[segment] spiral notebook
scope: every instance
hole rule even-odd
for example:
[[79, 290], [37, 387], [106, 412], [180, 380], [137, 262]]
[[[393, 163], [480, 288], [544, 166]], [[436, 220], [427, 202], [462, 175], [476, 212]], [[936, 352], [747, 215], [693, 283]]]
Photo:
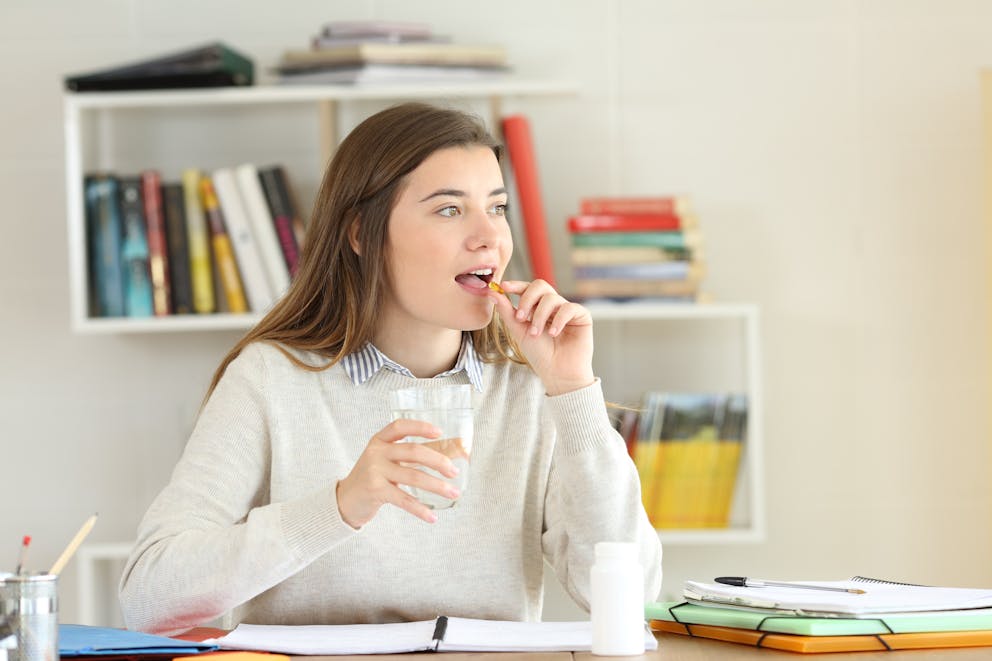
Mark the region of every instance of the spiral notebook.
[[[485, 651], [530, 652], [590, 651], [592, 639], [591, 623], [587, 621], [561, 622], [525, 622], [486, 620], [442, 616], [432, 620], [395, 623], [344, 625], [259, 625], [241, 624], [226, 636], [206, 641], [227, 649], [265, 651], [299, 655], [376, 654], [437, 651], [481, 652]], [[651, 631], [645, 626], [645, 650], [657, 649], [657, 642]]]
[[934, 612], [983, 608], [992, 608], [992, 589], [983, 589], [922, 586], [860, 577], [842, 581], [797, 581], [797, 583], [844, 588], [861, 588], [862, 594], [782, 587], [740, 587], [714, 583], [687, 581], [682, 595], [688, 602], [704, 606], [751, 609], [769, 613], [825, 617], [874, 618], [881, 614]]

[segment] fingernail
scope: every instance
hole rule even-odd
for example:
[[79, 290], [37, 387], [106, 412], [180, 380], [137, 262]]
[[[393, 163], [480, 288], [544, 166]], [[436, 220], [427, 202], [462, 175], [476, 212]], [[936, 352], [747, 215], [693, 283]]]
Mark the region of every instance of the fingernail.
[[447, 497], [450, 499], [456, 499], [460, 497], [460, 491], [456, 488], [449, 488], [447, 491]]
[[438, 519], [436, 514], [432, 512], [428, 516], [430, 524], [431, 523], [436, 523]]
[[539, 334], [540, 330], [536, 325], [532, 325], [530, 329], [530, 335], [535, 336]]
[[526, 314], [524, 310], [520, 309], [518, 309], [516, 313], [516, 318], [521, 321], [526, 319]]

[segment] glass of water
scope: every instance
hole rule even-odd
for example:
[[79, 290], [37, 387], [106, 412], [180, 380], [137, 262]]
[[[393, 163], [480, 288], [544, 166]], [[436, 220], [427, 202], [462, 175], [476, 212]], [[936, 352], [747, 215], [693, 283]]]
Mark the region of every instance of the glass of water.
[[[472, 386], [462, 385], [431, 386], [399, 389], [390, 392], [390, 402], [393, 419], [413, 419], [429, 422], [441, 430], [441, 437], [437, 439], [427, 439], [419, 437], [407, 437], [404, 441], [424, 444], [448, 457], [460, 472], [453, 478], [448, 478], [431, 469], [420, 466], [420, 470], [452, 484], [464, 495], [467, 484], [473, 436]], [[457, 501], [426, 490], [410, 487], [403, 487], [430, 509], [444, 509], [452, 507]]]

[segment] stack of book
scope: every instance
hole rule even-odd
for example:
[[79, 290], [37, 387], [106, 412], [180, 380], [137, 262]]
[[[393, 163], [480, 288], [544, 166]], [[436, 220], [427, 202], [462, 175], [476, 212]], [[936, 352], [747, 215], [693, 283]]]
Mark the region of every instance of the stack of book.
[[217, 169], [207, 175], [194, 168], [183, 171], [180, 181], [164, 181], [160, 172], [151, 168], [129, 177], [103, 173], [86, 175], [84, 182], [90, 299], [89, 314], [93, 317], [141, 317], [154, 315], [265, 312], [288, 287], [297, 268], [303, 228], [284, 169], [278, 165], [259, 169], [253, 163]]
[[660, 529], [724, 528], [728, 526], [743, 446], [746, 437], [747, 399], [743, 395], [648, 392], [641, 408], [624, 410], [618, 421], [618, 427], [638, 471], [644, 508], [654, 527]]
[[809, 581], [754, 585], [753, 580], [736, 578], [719, 580], [745, 581], [745, 586], [687, 581], [683, 593], [684, 601], [651, 603], [646, 606], [646, 615], [652, 629], [749, 645], [806, 653], [992, 646], [992, 590], [918, 586], [859, 577], [844, 581]]
[[333, 22], [326, 24], [307, 50], [289, 50], [284, 53], [277, 68], [282, 84], [324, 84], [333, 83], [358, 84], [412, 82], [440, 82], [484, 79], [503, 74], [508, 70], [505, 50], [502, 46], [453, 43], [449, 37], [433, 34], [429, 25], [419, 23], [380, 21], [360, 21], [356, 22]]
[[702, 243], [697, 220], [684, 197], [660, 196], [639, 198], [601, 197], [581, 199], [579, 214], [568, 218], [568, 228], [571, 238], [571, 256], [577, 296], [585, 299], [604, 298], [614, 299], [649, 298], [666, 301], [697, 301], [700, 297], [700, 286], [704, 271]]

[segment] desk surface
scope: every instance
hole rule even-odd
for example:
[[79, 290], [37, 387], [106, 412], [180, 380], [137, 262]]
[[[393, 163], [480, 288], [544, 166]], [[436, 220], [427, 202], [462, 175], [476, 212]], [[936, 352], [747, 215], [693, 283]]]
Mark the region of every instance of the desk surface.
[[[913, 661], [935, 661], [948, 659], [952, 661], [987, 661], [992, 653], [992, 648], [986, 647], [867, 652], [847, 652], [816, 654], [803, 654], [771, 649], [761, 649], [745, 645], [660, 632], [655, 632], [659, 642], [659, 649], [641, 656], [623, 657], [601, 657], [586, 653], [465, 653], [449, 652], [439, 655], [435, 653], [416, 653], [399, 655], [403, 661], [511, 661], [597, 661], [608, 658], [625, 659], [629, 661], [645, 660], [654, 661], [765, 661], [788, 658], [797, 661], [804, 659], [823, 661], [858, 661], [886, 659], [896, 661], [904, 658]], [[396, 661], [398, 655], [365, 655], [353, 656], [297, 657], [301, 661], [370, 661], [374, 659], [388, 659]]]

